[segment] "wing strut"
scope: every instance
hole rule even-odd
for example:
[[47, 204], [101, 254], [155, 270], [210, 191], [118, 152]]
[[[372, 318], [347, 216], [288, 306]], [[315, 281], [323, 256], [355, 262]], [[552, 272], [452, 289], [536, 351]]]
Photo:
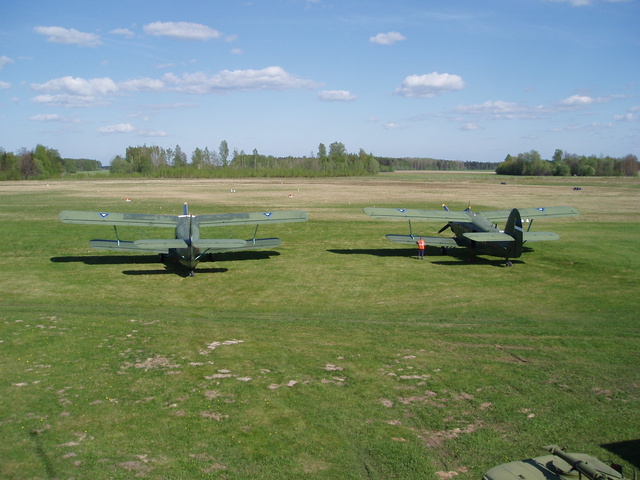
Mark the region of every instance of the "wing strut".
[[410, 219], [408, 222], [409, 223], [410, 235], [413, 240], [414, 238], [414, 236], [412, 232], [412, 224]]
[[259, 229], [259, 224], [256, 225], [256, 226], [252, 240], [253, 244], [255, 245], [257, 235], [258, 227]]
[[117, 244], [119, 247], [120, 245], [120, 240], [117, 232], [117, 228], [116, 225], [113, 225], [116, 238]]

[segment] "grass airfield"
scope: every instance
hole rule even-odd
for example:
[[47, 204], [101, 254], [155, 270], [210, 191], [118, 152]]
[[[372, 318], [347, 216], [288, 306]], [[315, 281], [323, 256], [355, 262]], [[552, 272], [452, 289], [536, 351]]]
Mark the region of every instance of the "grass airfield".
[[[515, 178], [481, 174], [427, 172], [352, 179], [98, 180], [0, 183], [0, 353], [0, 478], [187, 479], [376, 478], [479, 479], [490, 466], [543, 454], [540, 446], [554, 443], [624, 465], [627, 478], [639, 466], [640, 420], [640, 261], [638, 256], [640, 183], [634, 178]], [[261, 226], [257, 236], [279, 236], [284, 242], [277, 250], [218, 255], [216, 262], [200, 263], [193, 278], [165, 268], [154, 256], [95, 251], [86, 246], [91, 238], [114, 238], [112, 226], [63, 225], [56, 216], [63, 210], [180, 214], [185, 200], [193, 214], [302, 209], [309, 212], [309, 223]], [[535, 243], [508, 269], [502, 260], [484, 256], [471, 263], [464, 249], [443, 257], [433, 248], [418, 262], [413, 251], [385, 240], [385, 233], [408, 233], [407, 223], [371, 219], [360, 210], [366, 206], [464, 209], [470, 201], [473, 210], [570, 205], [582, 212], [575, 218], [535, 221], [532, 230], [558, 232], [560, 241]], [[171, 229], [124, 227], [117, 229], [122, 240], [172, 237]], [[251, 238], [254, 227], [203, 229], [203, 236], [215, 238]], [[414, 233], [434, 236], [442, 224], [414, 223]]]

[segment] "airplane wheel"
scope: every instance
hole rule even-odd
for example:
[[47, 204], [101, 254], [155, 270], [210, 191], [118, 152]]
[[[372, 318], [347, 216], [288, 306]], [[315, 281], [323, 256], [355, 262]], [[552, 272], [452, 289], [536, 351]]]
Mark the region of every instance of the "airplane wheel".
[[507, 260], [506, 263], [506, 267], [511, 267], [513, 265], [511, 261]]
[[189, 277], [194, 277], [195, 275], [195, 273], [192, 269], [189, 274]]

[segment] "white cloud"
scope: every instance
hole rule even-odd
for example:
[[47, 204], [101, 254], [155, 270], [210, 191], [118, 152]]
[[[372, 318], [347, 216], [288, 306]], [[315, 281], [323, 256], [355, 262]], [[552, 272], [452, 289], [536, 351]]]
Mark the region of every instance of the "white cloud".
[[348, 91], [344, 90], [326, 90], [318, 93], [318, 99], [324, 101], [334, 101], [349, 102], [355, 100], [357, 96]]
[[184, 74], [181, 78], [171, 74], [164, 75], [163, 80], [169, 89], [186, 93], [203, 94], [215, 92], [220, 93], [234, 91], [285, 90], [303, 88], [314, 88], [319, 85], [315, 82], [300, 78], [290, 74], [280, 67], [272, 66], [259, 70], [248, 69], [231, 71], [224, 70], [214, 75], [199, 72], [191, 74]]
[[4, 56], [0, 56], [0, 70], [2, 70], [4, 66], [11, 63], [16, 63], [12, 59], [8, 57], [3, 55]]
[[135, 129], [131, 124], [127, 123], [118, 124], [110, 125], [98, 128], [97, 132], [102, 133], [110, 134], [115, 133], [129, 133], [135, 130]]
[[59, 121], [63, 118], [60, 115], [56, 114], [39, 114], [31, 117], [29, 119], [33, 121], [45, 122], [54, 121]]
[[131, 80], [119, 83], [119, 88], [128, 91], [136, 92], [147, 91], [162, 91], [166, 89], [166, 85], [164, 81], [159, 79], [145, 78], [138, 78], [140, 79]]
[[141, 130], [138, 135], [141, 137], [167, 137], [168, 135], [165, 131], [161, 131]]
[[391, 45], [399, 41], [406, 40], [406, 37], [398, 32], [393, 31], [386, 33], [380, 33], [374, 36], [370, 37], [369, 42], [376, 44], [383, 45]]
[[481, 104], [468, 105], [455, 107], [454, 111], [461, 114], [478, 116], [483, 118], [506, 119], [527, 119], [536, 118], [548, 112], [541, 107], [535, 108], [511, 102], [499, 101], [487, 101]]
[[99, 95], [104, 95], [115, 92], [119, 89], [114, 81], [107, 77], [102, 78], [86, 79], [75, 77], [67, 76], [51, 80], [43, 84], [31, 84], [31, 88], [36, 91], [49, 93], [54, 92], [64, 92], [70, 95], [88, 96]]
[[68, 29], [57, 26], [46, 27], [42, 26], [34, 27], [34, 32], [47, 36], [47, 41], [54, 43], [69, 45], [74, 45], [91, 47], [95, 47], [102, 44], [99, 36], [92, 33], [81, 32], [75, 29]]
[[47, 95], [39, 95], [31, 99], [33, 102], [46, 104], [50, 106], [57, 106], [73, 108], [93, 107], [106, 104], [106, 103], [103, 99], [93, 96], [70, 95], [66, 94], [54, 95]]
[[126, 38], [132, 38], [135, 36], [134, 32], [133, 32], [127, 28], [119, 28], [112, 30], [108, 33], [116, 35], [120, 35]]
[[392, 122], [386, 122], [388, 123], [384, 123], [383, 126], [386, 129], [391, 130], [403, 128], [399, 124]]
[[195, 94], [225, 93], [235, 91], [250, 91], [304, 89], [318, 88], [321, 84], [290, 74], [280, 67], [275, 66], [257, 70], [225, 70], [213, 75], [201, 72], [186, 74], [179, 77], [172, 73], [168, 73], [159, 78], [140, 78], [117, 83], [108, 77], [88, 79], [67, 76], [51, 80], [42, 84], [31, 84], [32, 90], [43, 93], [31, 99], [35, 102], [53, 106], [76, 107], [87, 107], [107, 104], [109, 95], [125, 92], [179, 92]]
[[596, 102], [597, 100], [593, 98], [588, 96], [578, 95], [574, 95], [561, 101], [560, 103], [565, 106], [583, 106], [591, 104]]
[[416, 97], [421, 98], [431, 98], [437, 95], [462, 89], [465, 84], [460, 76], [452, 74], [441, 74], [434, 72], [429, 74], [419, 75], [411, 75], [405, 78], [400, 87], [396, 89], [395, 93], [402, 96], [412, 98]]
[[618, 121], [633, 122], [637, 120], [637, 117], [632, 113], [626, 113], [628, 114], [620, 115], [616, 115], [614, 116], [614, 120]]
[[3, 90], [11, 88], [11, 84], [7, 82], [1, 81], [0, 82], [0, 90]]
[[205, 25], [187, 22], [155, 22], [143, 26], [143, 29], [146, 34], [155, 36], [175, 38], [181, 40], [202, 40], [216, 39], [222, 36], [220, 32]]

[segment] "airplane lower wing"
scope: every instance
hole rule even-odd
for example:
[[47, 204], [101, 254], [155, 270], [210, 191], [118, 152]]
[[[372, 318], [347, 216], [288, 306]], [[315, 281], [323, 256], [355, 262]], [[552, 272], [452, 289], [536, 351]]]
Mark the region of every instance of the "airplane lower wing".
[[395, 243], [401, 244], [416, 245], [419, 238], [423, 238], [428, 246], [449, 247], [455, 247], [459, 246], [455, 239], [450, 237], [434, 237], [403, 235], [398, 235], [390, 234], [385, 236], [387, 239]]
[[147, 253], [151, 252], [156, 253], [163, 253], [168, 254], [168, 248], [162, 249], [154, 249], [144, 248], [135, 244], [135, 242], [131, 241], [105, 240], [96, 239], [89, 242], [90, 247], [95, 249], [142, 252]]
[[275, 248], [281, 245], [281, 239], [277, 238], [263, 238], [261, 239], [250, 239], [246, 240], [246, 243], [244, 247], [237, 249], [240, 250], [262, 249], [267, 248]]
[[243, 225], [247, 224], [255, 225], [271, 223], [302, 222], [307, 221], [308, 217], [306, 211], [275, 211], [273, 212], [245, 213], [228, 214], [200, 215], [196, 216], [195, 220], [199, 227], [207, 227], [235, 225]]
[[[142, 240], [130, 241], [106, 240], [91, 240], [88, 245], [92, 248], [109, 250], [132, 251], [150, 253], [169, 254], [171, 250], [188, 248], [188, 244], [184, 240], [178, 239], [140, 239]], [[210, 253], [238, 250], [243, 250], [252, 241], [247, 241], [240, 239], [201, 239], [193, 241], [193, 246], [201, 250], [205, 250]], [[253, 248], [264, 248], [262, 247], [250, 247]]]
[[461, 212], [438, 210], [427, 210], [415, 209], [393, 208], [371, 207], [365, 207], [362, 212], [375, 218], [390, 219], [415, 220], [433, 221], [458, 222], [465, 222], [469, 221], [469, 215], [465, 212]]
[[60, 219], [63, 223], [82, 224], [102, 224], [120, 226], [134, 226], [175, 227], [179, 224], [179, 217], [174, 215], [162, 215], [146, 214], [124, 213], [91, 212], [79, 211], [64, 211], [59, 214]]

